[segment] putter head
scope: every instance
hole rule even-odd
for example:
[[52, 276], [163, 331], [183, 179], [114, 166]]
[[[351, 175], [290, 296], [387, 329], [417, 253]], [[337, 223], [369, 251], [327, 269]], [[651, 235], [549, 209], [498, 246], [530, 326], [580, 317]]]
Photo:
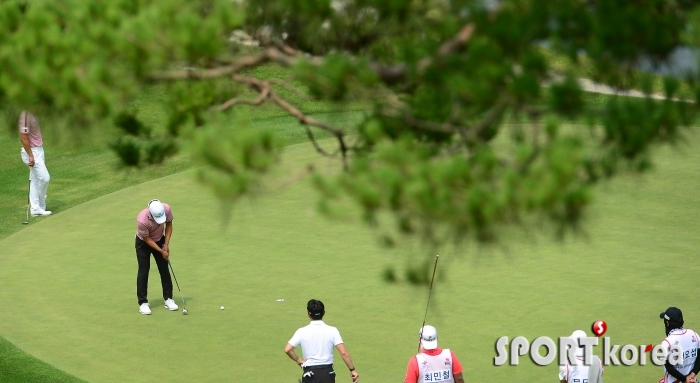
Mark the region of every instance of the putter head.
[[188, 314], [188, 310], [185, 308], [184, 307], [182, 311], [183, 315], [187, 315]]
[[27, 221], [21, 223], [24, 225], [28, 225], [29, 222]]

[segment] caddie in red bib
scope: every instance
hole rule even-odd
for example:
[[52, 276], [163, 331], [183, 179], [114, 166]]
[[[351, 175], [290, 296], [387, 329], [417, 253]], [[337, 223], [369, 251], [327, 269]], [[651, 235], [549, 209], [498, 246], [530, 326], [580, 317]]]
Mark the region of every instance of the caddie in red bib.
[[450, 349], [439, 349], [437, 341], [437, 331], [433, 326], [425, 325], [419, 333], [421, 337], [421, 352], [409, 360], [405, 379], [404, 383], [431, 383], [435, 382], [444, 383], [465, 383], [462, 374], [463, 369], [456, 356]]

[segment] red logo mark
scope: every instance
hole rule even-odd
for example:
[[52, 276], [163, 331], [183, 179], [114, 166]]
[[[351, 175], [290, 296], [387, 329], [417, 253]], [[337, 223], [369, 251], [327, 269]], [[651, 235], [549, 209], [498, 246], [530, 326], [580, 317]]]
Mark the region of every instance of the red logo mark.
[[652, 344], [649, 344], [645, 349], [644, 351], [645, 353], [651, 351], [653, 347]]
[[591, 328], [593, 333], [598, 337], [604, 335], [607, 330], [607, 323], [601, 320], [599, 320], [593, 323]]

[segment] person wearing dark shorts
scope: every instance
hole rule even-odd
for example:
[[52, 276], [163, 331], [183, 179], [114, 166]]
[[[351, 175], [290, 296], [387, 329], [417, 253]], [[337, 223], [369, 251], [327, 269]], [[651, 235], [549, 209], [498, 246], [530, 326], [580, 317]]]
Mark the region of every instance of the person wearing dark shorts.
[[[333, 366], [333, 348], [336, 348], [350, 371], [352, 382], [357, 383], [359, 376], [350, 356], [336, 327], [325, 325], [322, 319], [325, 314], [325, 308], [322, 302], [318, 300], [312, 299], [307, 303], [307, 316], [311, 320], [310, 324], [297, 330], [285, 347], [284, 352], [303, 369], [301, 383], [335, 383], [335, 372]], [[304, 359], [299, 358], [293, 349], [301, 344]]]
[[179, 308], [172, 298], [173, 286], [168, 267], [169, 257], [169, 244], [173, 228], [172, 224], [173, 216], [169, 205], [155, 199], [150, 201], [147, 208], [141, 211], [137, 217], [137, 230], [135, 240], [135, 247], [138, 264], [137, 283], [137, 296], [140, 314], [151, 315], [151, 310], [147, 298], [148, 280], [150, 269], [150, 258], [153, 254], [160, 275], [163, 293], [164, 307], [174, 312]]

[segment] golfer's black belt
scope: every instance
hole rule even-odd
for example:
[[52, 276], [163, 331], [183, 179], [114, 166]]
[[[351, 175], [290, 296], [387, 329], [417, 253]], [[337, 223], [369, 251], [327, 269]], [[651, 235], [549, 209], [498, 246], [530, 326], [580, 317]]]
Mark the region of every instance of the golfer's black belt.
[[311, 370], [319, 369], [332, 368], [333, 366], [332, 364], [328, 364], [326, 365], [322, 365], [306, 366], [302, 369], [304, 369], [304, 371]]

